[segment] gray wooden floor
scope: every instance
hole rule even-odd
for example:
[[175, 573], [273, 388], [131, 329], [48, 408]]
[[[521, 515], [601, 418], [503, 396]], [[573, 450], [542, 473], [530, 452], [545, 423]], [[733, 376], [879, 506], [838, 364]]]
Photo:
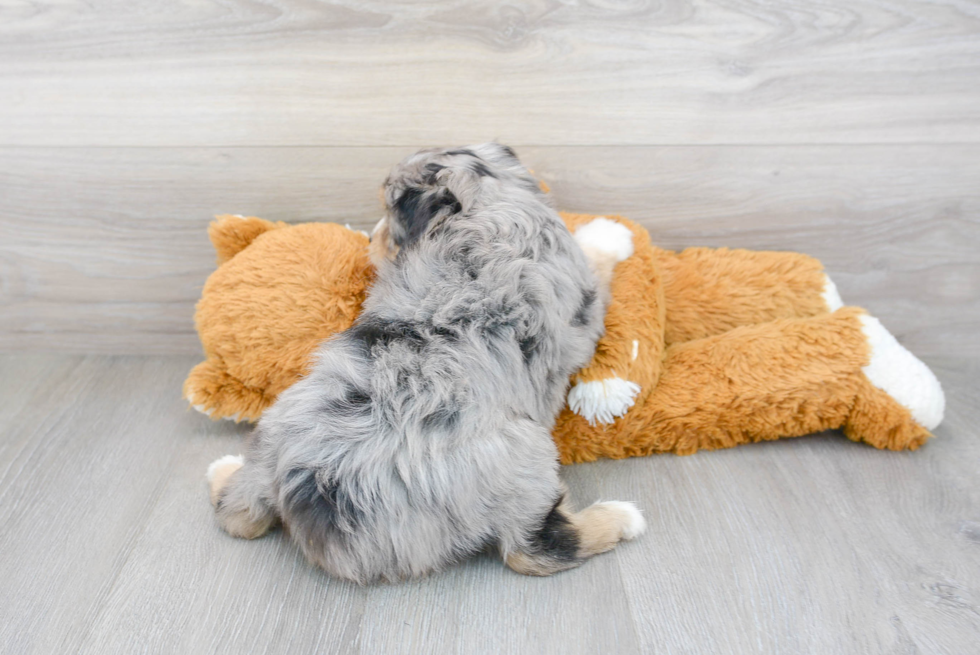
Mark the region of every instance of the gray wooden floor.
[[[0, 648], [1, 653], [579, 653], [980, 653], [980, 73], [980, 2], [973, 0], [517, 2], [349, 0], [29, 0], [0, 4]], [[391, 164], [418, 147], [490, 140], [511, 144], [552, 190], [558, 206], [573, 211], [625, 214], [643, 223], [660, 246], [708, 245], [803, 251], [823, 259], [846, 301], [867, 307], [937, 372], [950, 398], [947, 418], [934, 440], [916, 453], [885, 453], [828, 434], [696, 455], [578, 465], [564, 471], [576, 502], [628, 498], [645, 508], [651, 532], [578, 569], [546, 580], [518, 577], [487, 555], [420, 582], [358, 589], [314, 571], [279, 533], [250, 544], [230, 539], [214, 525], [202, 475], [212, 458], [239, 451], [245, 428], [203, 419], [178, 397], [182, 380], [201, 355], [192, 320], [194, 303], [214, 262], [205, 227], [214, 213], [242, 213], [289, 221], [328, 220], [366, 227], [380, 215], [377, 189]]]
[[186, 409], [176, 390], [194, 358], [172, 356], [61, 356], [37, 354], [0, 357], [0, 431], [0, 613], [0, 643], [8, 653], [301, 653], [602, 653], [626, 652], [756, 653], [973, 653], [980, 640], [980, 490], [976, 483], [980, 460], [978, 363], [944, 358], [931, 361], [950, 393], [949, 415], [935, 440], [916, 453], [879, 452], [833, 433], [686, 457], [665, 456], [566, 467], [564, 474], [578, 503], [599, 499], [635, 499], [645, 510], [651, 530], [643, 537], [570, 572], [547, 579], [521, 577], [486, 555], [419, 582], [363, 588], [332, 579], [309, 566], [280, 532], [254, 542], [231, 539], [216, 526], [206, 493], [203, 470], [214, 457], [239, 451], [243, 429], [228, 422], [213, 423]]

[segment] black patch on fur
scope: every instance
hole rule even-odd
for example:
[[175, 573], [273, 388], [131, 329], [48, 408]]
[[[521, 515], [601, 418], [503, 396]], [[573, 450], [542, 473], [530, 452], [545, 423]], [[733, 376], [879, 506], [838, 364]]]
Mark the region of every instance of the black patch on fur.
[[460, 334], [457, 331], [449, 328], [436, 326], [432, 328], [432, 333], [452, 343], [458, 342]]
[[511, 157], [517, 161], [518, 158], [514, 150], [508, 146], [501, 144], [497, 145], [503, 150], [505, 154]]
[[537, 336], [532, 335], [520, 340], [519, 345], [525, 366], [529, 366], [532, 360], [538, 351], [539, 343]]
[[437, 174], [445, 168], [445, 166], [435, 163], [430, 163], [425, 166], [426, 174], [423, 181], [427, 184], [434, 185], [437, 180]]
[[534, 553], [565, 561], [575, 560], [580, 547], [580, 539], [578, 534], [567, 517], [558, 508], [564, 498], [559, 498], [543, 520], [541, 525], [531, 537], [530, 549]]
[[407, 189], [395, 202], [394, 209], [399, 221], [401, 229], [393, 233], [395, 243], [401, 247], [418, 239], [424, 232], [432, 216], [427, 207], [422, 207], [425, 194], [421, 188], [412, 187]]
[[462, 205], [454, 194], [446, 188], [438, 195], [438, 208], [449, 208], [449, 213], [452, 214], [458, 213], [462, 211]]
[[460, 420], [459, 410], [453, 407], [443, 407], [424, 417], [421, 422], [421, 426], [424, 433], [428, 433], [438, 431], [450, 432], [456, 429]]
[[423, 336], [417, 328], [410, 323], [401, 321], [383, 321], [373, 317], [369, 317], [355, 323], [347, 332], [348, 337], [363, 347], [365, 354], [371, 355], [377, 347], [387, 347], [396, 342], [403, 342], [417, 348], [421, 346], [424, 342]]
[[597, 295], [595, 289], [588, 289], [583, 293], [580, 305], [572, 319], [571, 325], [577, 327], [585, 326], [589, 320], [590, 311], [596, 299]]
[[412, 187], [405, 190], [395, 203], [393, 209], [398, 221], [397, 229], [392, 232], [394, 241], [400, 248], [411, 244], [418, 240], [425, 232], [433, 218], [442, 211], [448, 208], [448, 213], [459, 213], [462, 209], [461, 204], [453, 193], [447, 189], [427, 193], [422, 188]]
[[[461, 337], [460, 329], [466, 328], [464, 324], [453, 327], [445, 326], [434, 326], [403, 321], [383, 321], [375, 317], [366, 317], [354, 324], [347, 332], [348, 337], [361, 348], [366, 357], [373, 356], [376, 348], [389, 348], [392, 344], [401, 343], [418, 350], [433, 342], [444, 341], [454, 345]], [[373, 399], [350, 386], [345, 396], [345, 401], [349, 406], [368, 405]]]
[[309, 469], [293, 469], [286, 473], [284, 484], [288, 489], [283, 500], [284, 515], [288, 516], [289, 523], [295, 526], [301, 525], [307, 534], [314, 534], [324, 538], [331, 530], [353, 531], [364, 519], [364, 513], [356, 506], [351, 498], [336, 481], [323, 485], [319, 484], [313, 471]]
[[473, 157], [478, 158], [476, 154], [472, 150], [466, 149], [455, 149], [453, 150], [447, 150], [444, 154], [451, 156], [455, 156], [464, 155]]
[[482, 177], [490, 177], [495, 179], [498, 177], [481, 161], [477, 161], [471, 164], [471, 169], [478, 175]]
[[353, 412], [358, 414], [370, 412], [372, 404], [372, 399], [370, 395], [358, 389], [352, 385], [347, 384], [341, 397], [328, 399], [323, 403], [322, 411], [333, 414], [336, 413], [349, 413]]

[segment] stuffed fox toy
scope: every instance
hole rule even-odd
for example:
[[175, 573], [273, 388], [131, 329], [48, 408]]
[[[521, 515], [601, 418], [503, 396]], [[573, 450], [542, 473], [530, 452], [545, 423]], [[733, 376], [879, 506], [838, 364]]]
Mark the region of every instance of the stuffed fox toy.
[[[655, 248], [643, 228], [621, 217], [599, 217], [626, 225], [633, 237], [633, 254], [615, 267], [605, 331], [591, 363], [572, 377], [567, 406], [558, 417], [553, 434], [563, 463], [671, 452], [683, 454], [840, 428], [852, 440], [891, 450], [918, 449], [943, 418], [944, 396], [937, 378], [872, 316], [857, 307], [845, 307], [818, 260], [797, 253], [698, 248], [675, 252]], [[372, 280], [365, 235], [335, 224], [288, 224], [234, 216], [220, 216], [208, 229], [220, 265], [206, 283], [194, 317], [207, 359], [190, 371], [183, 393], [194, 407], [210, 416], [255, 421], [282, 391], [306, 372], [318, 344], [353, 325]], [[561, 214], [572, 233], [595, 224], [595, 215]]]

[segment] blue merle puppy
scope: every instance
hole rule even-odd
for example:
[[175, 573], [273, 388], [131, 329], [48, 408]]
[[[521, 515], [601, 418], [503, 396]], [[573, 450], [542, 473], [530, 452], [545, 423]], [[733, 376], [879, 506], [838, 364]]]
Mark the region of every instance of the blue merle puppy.
[[383, 187], [387, 212], [372, 236], [371, 255], [378, 269], [375, 282], [356, 325], [322, 344], [311, 373], [279, 396], [251, 435], [244, 458], [229, 456], [214, 462], [207, 473], [219, 523], [231, 535], [254, 539], [281, 522], [309, 560], [336, 576], [362, 583], [418, 577], [493, 545], [512, 569], [524, 574], [547, 575], [579, 565], [582, 561], [642, 532], [646, 524], [630, 502], [599, 502], [578, 513], [569, 508], [558, 473], [557, 451], [549, 433], [565, 400], [570, 375], [589, 361], [602, 331], [609, 275], [617, 257], [590, 239], [587, 256], [511, 148], [491, 143], [467, 148], [426, 150], [411, 156], [394, 168]]

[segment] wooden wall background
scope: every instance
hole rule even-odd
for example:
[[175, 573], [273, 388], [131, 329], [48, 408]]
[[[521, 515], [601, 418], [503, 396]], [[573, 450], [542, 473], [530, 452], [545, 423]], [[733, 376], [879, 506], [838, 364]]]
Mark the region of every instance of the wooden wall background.
[[720, 245], [805, 251], [823, 259], [846, 301], [867, 306], [921, 356], [980, 352], [980, 167], [980, 4], [963, 0], [714, 1], [476, 2], [445, 0], [417, 3], [292, 0], [134, 0], [126, 3], [28, 0], [0, 5], [0, 349], [114, 353], [196, 353], [192, 308], [214, 259], [204, 230], [213, 213], [232, 212], [290, 221], [330, 220], [366, 226], [380, 214], [376, 189], [389, 166], [416, 147], [498, 139], [515, 147], [569, 210], [622, 213], [642, 222], [662, 246]]

